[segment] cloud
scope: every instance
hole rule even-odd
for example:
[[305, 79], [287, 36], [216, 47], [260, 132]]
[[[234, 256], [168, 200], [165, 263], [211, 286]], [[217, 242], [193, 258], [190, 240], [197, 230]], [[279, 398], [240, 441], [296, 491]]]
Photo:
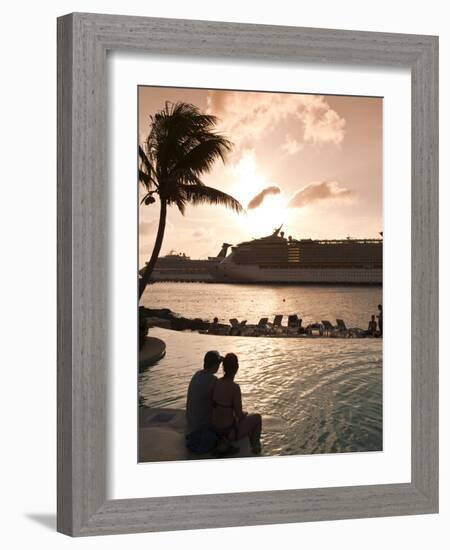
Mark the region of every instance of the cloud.
[[254, 147], [255, 140], [263, 138], [280, 123], [288, 123], [297, 127], [298, 133], [295, 138], [291, 138], [291, 151], [295, 140], [299, 147], [302, 143], [321, 144], [330, 143], [338, 145], [343, 141], [345, 130], [345, 119], [332, 109], [324, 96], [313, 95], [251, 92], [209, 91], [207, 98], [207, 111], [219, 117], [219, 128], [236, 144], [234, 153], [240, 154], [243, 150]]
[[154, 220], [152, 221], [143, 221], [139, 223], [139, 236], [150, 235], [154, 233], [155, 233], [158, 227], [158, 220]]
[[[159, 225], [159, 219], [155, 219], [151, 221], [139, 221], [139, 237], [156, 235], [157, 230]], [[166, 220], [166, 232], [173, 230], [174, 226], [170, 221]]]
[[294, 193], [288, 204], [288, 208], [300, 208], [319, 201], [333, 200], [350, 199], [354, 197], [355, 195], [354, 191], [340, 186], [339, 182], [331, 181], [332, 182], [326, 181], [324, 182], [313, 182]]
[[250, 209], [254, 209], [260, 206], [263, 202], [266, 196], [271, 195], [275, 195], [280, 194], [281, 191], [279, 187], [275, 185], [269, 186], [265, 188], [253, 197], [249, 202], [247, 208]]
[[203, 228], [198, 228], [192, 232], [192, 237], [196, 238], [197, 239], [202, 239], [206, 237], [208, 237], [211, 235]]
[[288, 134], [289, 135], [286, 135], [285, 141], [281, 146], [282, 150], [284, 150], [287, 154], [292, 155], [293, 155], [303, 150], [304, 146], [304, 144], [300, 142], [293, 138]]

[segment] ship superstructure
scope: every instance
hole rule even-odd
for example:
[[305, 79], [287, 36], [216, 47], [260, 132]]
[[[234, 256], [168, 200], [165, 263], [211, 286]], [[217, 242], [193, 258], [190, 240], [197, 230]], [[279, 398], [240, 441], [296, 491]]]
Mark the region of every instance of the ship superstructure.
[[[235, 246], [224, 242], [218, 255], [207, 259], [192, 259], [184, 254], [172, 252], [158, 259], [152, 275], [153, 281], [216, 282], [241, 283], [342, 284], [382, 284], [383, 262], [383, 239], [341, 239], [319, 240], [286, 238], [280, 226], [271, 235], [243, 242]], [[230, 247], [232, 253], [226, 254]]]
[[358, 239], [322, 240], [285, 238], [280, 226], [269, 236], [241, 243], [233, 247], [231, 253], [222, 261], [214, 266], [213, 275], [218, 280], [233, 282], [260, 283], [319, 283], [382, 284], [382, 257], [383, 243], [382, 239]]

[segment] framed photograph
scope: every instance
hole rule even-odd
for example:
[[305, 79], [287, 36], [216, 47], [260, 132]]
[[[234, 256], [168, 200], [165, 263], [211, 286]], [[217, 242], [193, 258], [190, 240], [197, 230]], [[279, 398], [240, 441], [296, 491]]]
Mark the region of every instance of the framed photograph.
[[438, 512], [438, 37], [71, 13], [58, 20], [58, 531], [75, 536], [433, 513]]

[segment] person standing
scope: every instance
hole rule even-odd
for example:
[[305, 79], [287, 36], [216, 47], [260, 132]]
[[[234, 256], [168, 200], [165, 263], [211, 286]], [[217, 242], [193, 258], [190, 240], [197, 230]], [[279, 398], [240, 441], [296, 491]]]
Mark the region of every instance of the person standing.
[[378, 308], [379, 314], [377, 315], [378, 319], [378, 325], [380, 336], [382, 336], [383, 332], [383, 309], [382, 304], [378, 304]]
[[368, 330], [367, 328], [366, 334], [370, 336], [375, 336], [377, 329], [377, 323], [375, 319], [375, 315], [372, 315], [368, 325]]

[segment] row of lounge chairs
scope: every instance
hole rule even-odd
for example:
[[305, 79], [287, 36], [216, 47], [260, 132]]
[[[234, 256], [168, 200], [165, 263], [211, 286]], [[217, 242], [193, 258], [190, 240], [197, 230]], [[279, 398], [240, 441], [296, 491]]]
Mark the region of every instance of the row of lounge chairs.
[[313, 336], [344, 337], [351, 336], [363, 336], [364, 330], [355, 328], [348, 329], [343, 319], [336, 319], [336, 326], [327, 320], [323, 320], [319, 323], [308, 324], [305, 328], [302, 324], [302, 319], [295, 314], [287, 316], [287, 325], [282, 325], [283, 315], [276, 315], [271, 323], [268, 317], [262, 317], [256, 325], [247, 324], [247, 320], [240, 321], [235, 318], [229, 319], [230, 327], [222, 326], [217, 330], [211, 329], [209, 333], [249, 336], [300, 336], [298, 335]]

